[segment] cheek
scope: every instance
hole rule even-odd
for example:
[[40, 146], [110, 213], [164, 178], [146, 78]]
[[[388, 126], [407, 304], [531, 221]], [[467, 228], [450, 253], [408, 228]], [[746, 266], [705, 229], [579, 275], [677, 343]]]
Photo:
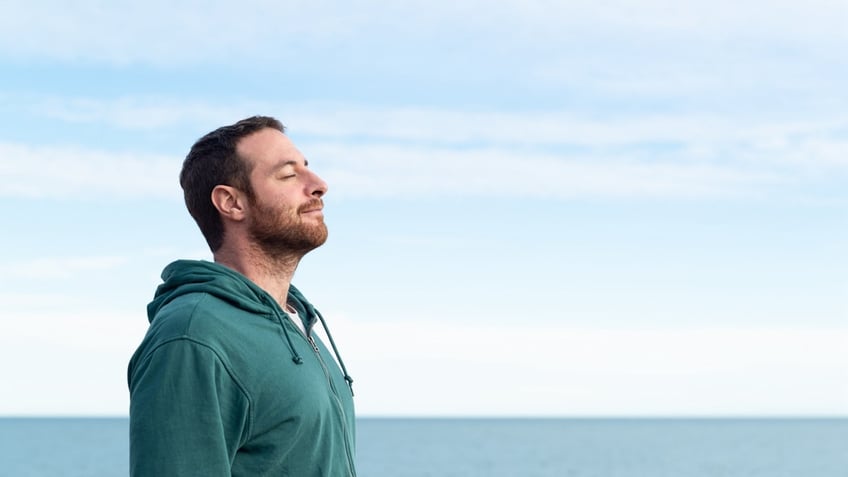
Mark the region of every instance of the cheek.
[[255, 190], [257, 201], [267, 208], [271, 208], [278, 211], [297, 208], [291, 195], [271, 188], [266, 188], [263, 190]]

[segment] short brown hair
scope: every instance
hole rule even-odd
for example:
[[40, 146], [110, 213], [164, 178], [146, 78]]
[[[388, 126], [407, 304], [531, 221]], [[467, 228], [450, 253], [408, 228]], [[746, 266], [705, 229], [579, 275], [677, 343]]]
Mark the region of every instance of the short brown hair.
[[236, 150], [239, 140], [265, 128], [270, 128], [285, 132], [285, 127], [278, 119], [266, 116], [254, 116], [239, 121], [231, 125], [221, 127], [205, 135], [195, 142], [184, 161], [180, 175], [180, 184], [184, 192], [184, 199], [189, 212], [197, 223], [210, 248], [214, 252], [220, 248], [223, 243], [224, 233], [222, 220], [211, 199], [212, 190], [219, 185], [229, 185], [246, 193], [249, 197], [253, 197], [253, 192], [249, 177], [253, 165], [237, 154]]

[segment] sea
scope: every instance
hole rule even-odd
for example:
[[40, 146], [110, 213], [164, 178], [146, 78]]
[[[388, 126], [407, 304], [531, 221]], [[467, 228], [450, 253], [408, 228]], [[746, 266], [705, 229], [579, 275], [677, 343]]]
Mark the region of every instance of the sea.
[[[848, 477], [848, 418], [732, 418], [514, 418], [360, 418], [357, 423], [357, 472], [360, 477]], [[124, 418], [0, 418], [0, 477], [108, 477], [128, 475], [128, 420]]]

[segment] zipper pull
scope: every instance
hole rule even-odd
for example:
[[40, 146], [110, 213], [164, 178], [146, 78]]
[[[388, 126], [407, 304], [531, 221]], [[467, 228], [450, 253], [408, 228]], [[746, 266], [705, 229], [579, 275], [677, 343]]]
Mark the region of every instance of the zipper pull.
[[309, 336], [307, 336], [309, 342], [313, 348], [315, 352], [320, 354], [319, 347], [318, 349], [317, 345], [311, 335]]

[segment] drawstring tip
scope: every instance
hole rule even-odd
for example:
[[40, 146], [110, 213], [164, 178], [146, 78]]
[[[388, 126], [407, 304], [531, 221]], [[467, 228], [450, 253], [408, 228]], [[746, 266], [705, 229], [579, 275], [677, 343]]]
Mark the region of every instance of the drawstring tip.
[[303, 364], [303, 359], [299, 356], [294, 356], [292, 359], [292, 361], [296, 364], [300, 365]]
[[351, 392], [351, 396], [354, 396], [354, 393], [352, 388], [353, 378], [346, 374], [344, 376], [345, 381], [347, 382]]

